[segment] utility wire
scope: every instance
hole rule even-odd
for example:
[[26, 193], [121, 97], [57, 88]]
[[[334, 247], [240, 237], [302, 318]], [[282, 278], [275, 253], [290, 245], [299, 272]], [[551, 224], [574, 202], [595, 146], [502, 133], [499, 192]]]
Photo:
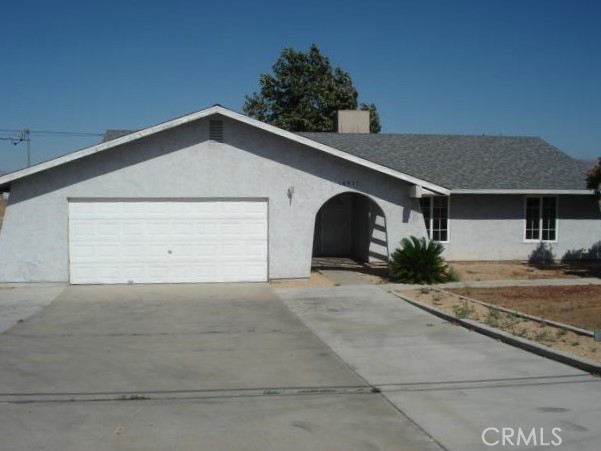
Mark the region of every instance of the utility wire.
[[0, 140], [4, 141], [8, 141], [15, 146], [20, 144], [22, 142], [26, 142], [27, 162], [27, 167], [31, 166], [31, 147], [32, 135], [37, 138], [60, 137], [101, 137], [105, 135], [102, 133], [77, 132], [61, 131], [39, 130], [31, 130], [26, 128], [21, 130], [9, 129], [0, 129]]
[[[81, 132], [58, 131], [42, 130], [29, 130], [30, 134], [43, 135], [50, 135], [73, 136], [103, 136], [105, 133]], [[0, 129], [0, 132], [5, 133], [19, 133], [24, 130], [8, 129]]]

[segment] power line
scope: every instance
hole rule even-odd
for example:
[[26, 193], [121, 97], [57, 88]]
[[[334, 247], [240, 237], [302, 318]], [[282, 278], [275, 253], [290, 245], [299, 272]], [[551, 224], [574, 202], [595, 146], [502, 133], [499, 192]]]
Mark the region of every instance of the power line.
[[[60, 131], [44, 130], [29, 130], [30, 134], [41, 135], [52, 135], [73, 136], [77, 137], [92, 136], [103, 136], [105, 133], [83, 132]], [[7, 133], [20, 133], [24, 130], [10, 129], [0, 129], [0, 132]]]
[[0, 129], [0, 140], [10, 142], [16, 146], [22, 142], [26, 142], [27, 167], [31, 166], [31, 148], [32, 134], [37, 138], [60, 137], [101, 137], [105, 135], [102, 133], [77, 132], [63, 131], [39, 130], [31, 130], [27, 128], [21, 130], [9, 129]]

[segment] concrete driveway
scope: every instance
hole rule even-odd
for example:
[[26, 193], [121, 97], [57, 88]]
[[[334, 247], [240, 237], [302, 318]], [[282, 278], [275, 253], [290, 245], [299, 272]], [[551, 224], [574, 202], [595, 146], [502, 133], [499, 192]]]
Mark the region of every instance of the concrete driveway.
[[[570, 367], [518, 349], [446, 322], [402, 301], [377, 286], [343, 286], [317, 289], [282, 289], [276, 291], [288, 307], [330, 347], [340, 358], [369, 383], [380, 388], [387, 399], [422, 428], [446, 449], [461, 451], [489, 449], [527, 449], [598, 450], [601, 442], [601, 379]], [[515, 434], [503, 447], [501, 442], [491, 448], [482, 443], [482, 432], [487, 428], [497, 428], [486, 433], [485, 438], [490, 444], [502, 440], [502, 428], [512, 428]], [[535, 428], [537, 444], [531, 440], [527, 446], [515, 446], [519, 427], [528, 436]], [[548, 444], [556, 437], [551, 433], [554, 427], [560, 428], [561, 447]]]
[[440, 450], [430, 437], [361, 379], [285, 307], [266, 284], [217, 285], [69, 286], [47, 308], [0, 335], [0, 437], [2, 450], [44, 449], [49, 450], [359, 450]]

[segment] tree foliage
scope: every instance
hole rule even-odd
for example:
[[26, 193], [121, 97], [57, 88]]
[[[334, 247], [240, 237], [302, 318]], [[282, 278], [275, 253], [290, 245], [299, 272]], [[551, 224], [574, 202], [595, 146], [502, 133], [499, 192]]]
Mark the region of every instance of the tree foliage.
[[595, 166], [588, 171], [586, 175], [586, 180], [587, 188], [594, 191], [599, 198], [601, 195], [601, 159], [600, 157]]
[[[358, 106], [358, 93], [353, 85], [350, 75], [339, 67], [333, 68], [328, 58], [322, 55], [317, 46], [313, 44], [307, 53], [303, 53], [290, 48], [284, 49], [272, 68], [273, 74], [263, 73], [260, 77], [260, 92], [245, 97], [244, 112], [250, 116], [262, 121], [293, 132], [332, 131], [336, 110], [356, 110]], [[381, 127], [377, 110], [374, 104], [361, 104], [360, 109], [370, 111], [370, 130], [374, 133], [379, 132]]]
[[373, 103], [369, 104], [361, 103], [359, 109], [363, 111], [368, 110], [370, 113], [370, 133], [378, 133], [381, 131], [381, 127], [379, 114], [376, 107]]

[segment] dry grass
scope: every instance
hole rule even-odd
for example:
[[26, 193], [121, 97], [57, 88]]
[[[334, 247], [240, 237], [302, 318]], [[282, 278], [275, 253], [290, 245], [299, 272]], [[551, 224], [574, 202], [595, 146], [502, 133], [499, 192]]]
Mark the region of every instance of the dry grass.
[[496, 280], [519, 279], [519, 280], [530, 279], [569, 278], [590, 277], [601, 276], [601, 263], [597, 262], [575, 262], [571, 264], [560, 263], [553, 265], [543, 267], [539, 267], [531, 265], [526, 262], [514, 261], [473, 261], [467, 262], [460, 261], [454, 262], [450, 265], [460, 273], [462, 281]]
[[601, 328], [601, 285], [583, 285], [581, 286], [555, 286], [531, 287], [481, 288], [468, 288], [448, 290], [457, 294], [470, 297], [517, 311], [524, 312], [528, 314], [590, 330]]
[[419, 290], [406, 291], [401, 293], [461, 318], [467, 318], [507, 332], [517, 336], [535, 341], [560, 351], [574, 354], [601, 363], [601, 343], [595, 342], [592, 337], [584, 336], [557, 327], [544, 325], [535, 321], [529, 320], [494, 310], [476, 303], [465, 300], [455, 293], [434, 290], [427, 288]]

